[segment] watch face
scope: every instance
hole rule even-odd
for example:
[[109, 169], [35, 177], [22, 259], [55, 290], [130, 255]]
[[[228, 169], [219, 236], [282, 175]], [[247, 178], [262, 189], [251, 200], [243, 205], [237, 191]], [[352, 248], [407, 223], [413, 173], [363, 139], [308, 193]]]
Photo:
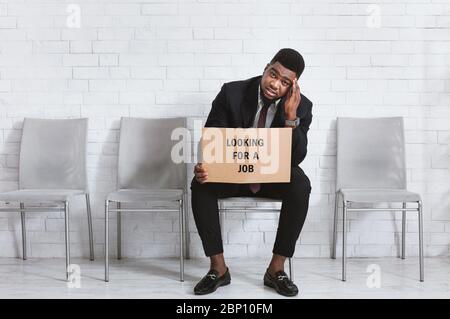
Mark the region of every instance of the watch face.
[[299, 118], [295, 119], [297, 120], [285, 120], [285, 125], [293, 127], [297, 127], [299, 124]]
[[296, 121], [288, 120], [286, 120], [285, 124], [288, 126], [292, 126], [292, 127], [296, 126]]

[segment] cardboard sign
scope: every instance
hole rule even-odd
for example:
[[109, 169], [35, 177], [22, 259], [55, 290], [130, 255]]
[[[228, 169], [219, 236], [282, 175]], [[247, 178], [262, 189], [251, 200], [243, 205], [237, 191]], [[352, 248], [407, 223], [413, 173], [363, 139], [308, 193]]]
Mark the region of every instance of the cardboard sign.
[[292, 128], [215, 128], [210, 127], [203, 128], [201, 144], [202, 152], [202, 162], [208, 173], [208, 177], [207, 182], [236, 183], [273, 183], [290, 182]]

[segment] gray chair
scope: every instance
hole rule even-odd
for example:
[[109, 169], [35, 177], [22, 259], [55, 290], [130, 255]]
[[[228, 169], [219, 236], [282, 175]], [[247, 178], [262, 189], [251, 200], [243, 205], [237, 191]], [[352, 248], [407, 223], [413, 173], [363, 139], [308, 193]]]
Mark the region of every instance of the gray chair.
[[[176, 163], [171, 159], [172, 148], [176, 142], [170, 138], [174, 129], [186, 127], [186, 118], [178, 118], [149, 119], [139, 118], [128, 118], [124, 117], [121, 119], [117, 185], [118, 189], [108, 195], [105, 204], [105, 281], [109, 281], [109, 212], [117, 212], [117, 257], [121, 260], [121, 212], [178, 212], [180, 229], [180, 281], [184, 281], [184, 244], [186, 218], [185, 214], [186, 196], [186, 162]], [[176, 208], [122, 208], [122, 203], [132, 203], [149, 204], [162, 202], [169, 205], [174, 204]], [[116, 210], [109, 207], [111, 202], [116, 202]]]
[[[336, 193], [333, 234], [332, 258], [336, 259], [337, 229], [339, 203], [342, 203], [343, 209], [342, 226], [343, 236], [342, 281], [346, 281], [346, 260], [347, 212], [360, 211], [402, 211], [402, 245], [401, 258], [405, 259], [405, 245], [406, 211], [418, 212], [420, 281], [424, 281], [423, 240], [423, 224], [422, 203], [420, 195], [407, 190], [404, 137], [403, 118], [399, 117], [391, 118], [337, 118], [337, 166]], [[354, 208], [350, 206], [354, 203], [384, 203], [402, 203], [402, 208]], [[417, 208], [407, 208], [407, 203], [417, 204]]]
[[[25, 118], [23, 125], [19, 164], [19, 190], [0, 193], [0, 200], [7, 203], [16, 202], [20, 204], [19, 208], [7, 207], [0, 210], [4, 212], [20, 212], [22, 225], [23, 260], [27, 260], [26, 243], [26, 212], [64, 212], [65, 221], [66, 279], [68, 281], [69, 273], [68, 269], [70, 262], [69, 201], [75, 196], [85, 196], [88, 220], [90, 253], [90, 260], [94, 260], [92, 221], [87, 179], [86, 160], [87, 132], [88, 120], [84, 118], [78, 119], [37, 119]], [[42, 206], [42, 204], [53, 205], [57, 206]]]
[[[254, 211], [259, 212], [278, 212], [281, 210], [278, 208], [268, 207], [263, 205], [268, 203], [275, 204], [281, 203], [281, 200], [269, 198], [257, 197], [231, 197], [227, 198], [219, 199], [218, 202], [220, 220], [220, 224], [223, 238], [224, 232], [225, 217], [224, 213], [227, 212], [237, 212], [235, 211], [244, 212]], [[289, 257], [289, 275], [291, 280], [294, 280], [293, 275], [292, 259]], [[231, 204], [232, 206], [228, 208], [226, 204]]]

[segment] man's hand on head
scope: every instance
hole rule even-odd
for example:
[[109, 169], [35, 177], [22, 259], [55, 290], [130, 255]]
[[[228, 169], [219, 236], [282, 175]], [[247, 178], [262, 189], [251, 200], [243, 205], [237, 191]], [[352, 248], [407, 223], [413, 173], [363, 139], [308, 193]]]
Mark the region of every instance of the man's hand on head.
[[301, 100], [300, 89], [296, 78], [293, 79], [291, 88], [287, 94], [286, 97], [286, 101], [284, 105], [284, 109], [286, 118], [288, 120], [295, 120], [297, 117], [297, 109], [299, 105]]

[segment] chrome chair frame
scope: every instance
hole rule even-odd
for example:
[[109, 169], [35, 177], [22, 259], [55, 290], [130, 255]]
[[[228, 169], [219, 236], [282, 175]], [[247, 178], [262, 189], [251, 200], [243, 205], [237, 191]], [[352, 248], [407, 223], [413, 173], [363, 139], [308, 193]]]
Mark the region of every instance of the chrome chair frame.
[[[351, 201], [342, 201], [343, 206], [342, 227], [343, 234], [342, 235], [343, 242], [342, 249], [342, 281], [346, 281], [347, 257], [346, 245], [347, 241], [347, 229], [346, 225], [347, 217], [347, 212], [362, 211], [402, 211], [402, 236], [401, 259], [405, 259], [406, 235], [406, 212], [413, 211], [418, 213], [419, 241], [419, 249], [420, 281], [424, 282], [424, 267], [423, 244], [423, 208], [422, 201], [417, 201], [418, 207], [416, 208], [406, 208], [406, 202], [402, 202], [402, 208], [350, 208]], [[336, 192], [335, 199], [334, 221], [333, 228], [332, 259], [336, 259], [338, 218], [339, 200], [340, 192]]]
[[[185, 239], [186, 233], [185, 219], [186, 221], [185, 212], [186, 192], [183, 193], [183, 198], [177, 201], [179, 205], [179, 209], [165, 209], [157, 208], [159, 209], [134, 208], [132, 209], [122, 208], [121, 202], [115, 202], [117, 206], [116, 209], [110, 209], [110, 203], [114, 202], [106, 199], [105, 204], [105, 281], [109, 283], [109, 253], [108, 249], [109, 245], [109, 212], [117, 212], [117, 258], [118, 260], [122, 259], [121, 246], [122, 246], [121, 239], [122, 226], [121, 225], [122, 212], [179, 212], [180, 241], [180, 281], [184, 282], [184, 260], [185, 256], [184, 251], [187, 250]], [[186, 252], [187, 257], [188, 252]]]
[[[0, 208], [0, 212], [20, 212], [21, 214], [22, 247], [22, 259], [27, 261], [27, 250], [26, 227], [26, 213], [53, 212], [64, 212], [65, 228], [65, 243], [66, 265], [66, 280], [69, 280], [70, 252], [70, 238], [69, 215], [69, 201], [62, 202], [55, 202], [55, 204], [59, 204], [62, 206], [35, 206], [25, 207], [25, 203], [20, 203], [20, 208], [6, 207]], [[85, 194], [88, 221], [89, 235], [90, 261], [94, 261], [94, 249], [93, 240], [92, 221], [89, 194]]]

